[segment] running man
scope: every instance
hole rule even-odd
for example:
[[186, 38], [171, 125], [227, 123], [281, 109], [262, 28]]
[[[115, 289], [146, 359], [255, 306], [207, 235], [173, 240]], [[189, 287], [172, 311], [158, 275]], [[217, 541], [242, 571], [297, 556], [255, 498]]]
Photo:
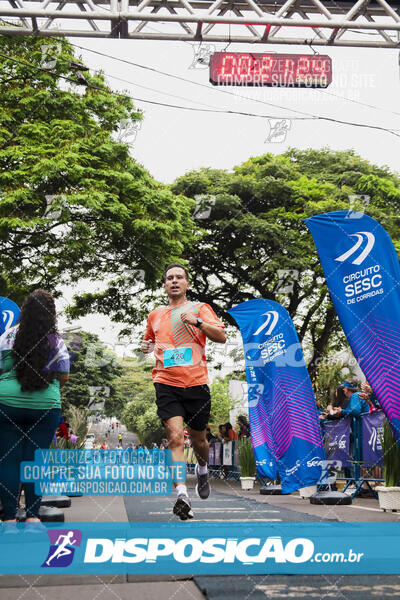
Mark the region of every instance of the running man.
[[[196, 494], [203, 499], [207, 499], [210, 493], [207, 463], [209, 451], [209, 445], [206, 438], [206, 427], [210, 416], [211, 400], [208, 385], [208, 377], [205, 352], [206, 339], [219, 343], [225, 343], [226, 339], [223, 324], [208, 304], [188, 301], [185, 295], [190, 286], [187, 270], [180, 264], [175, 263], [167, 266], [164, 273], [164, 287], [169, 300], [169, 306], [162, 306], [151, 312], [148, 318], [146, 331], [141, 347], [142, 352], [146, 354], [154, 351], [156, 363], [152, 373], [156, 394], [157, 413], [165, 427], [168, 444], [174, 461], [184, 461], [184, 423], [188, 425], [189, 434], [197, 460], [196, 471], [197, 479]], [[186, 482], [175, 483], [177, 499], [172, 512], [182, 520], [186, 520], [194, 517], [187, 489]]]
[[76, 540], [72, 539], [74, 534], [73, 531], [69, 531], [67, 535], [61, 534], [55, 543], [57, 547], [53, 555], [49, 557], [45, 564], [49, 566], [51, 561], [57, 557], [59, 558], [71, 554], [71, 549], [67, 548], [68, 545], [72, 545], [76, 543]]

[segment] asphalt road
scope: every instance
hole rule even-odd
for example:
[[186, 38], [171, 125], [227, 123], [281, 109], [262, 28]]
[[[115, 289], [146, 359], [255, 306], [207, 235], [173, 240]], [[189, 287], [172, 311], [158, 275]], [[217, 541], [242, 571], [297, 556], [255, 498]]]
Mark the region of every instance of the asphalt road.
[[[303, 512], [291, 510], [284, 507], [275, 506], [258, 500], [254, 498], [248, 498], [238, 494], [213, 490], [210, 497], [206, 500], [202, 500], [195, 495], [195, 480], [192, 476], [188, 482], [189, 493], [195, 518], [191, 522], [211, 521], [237, 522], [241, 521], [252, 522], [313, 522], [321, 520], [332, 520], [331, 515], [327, 518], [316, 518]], [[175, 501], [175, 496], [125, 496], [124, 499], [126, 511], [130, 522], [162, 522], [179, 519], [172, 514], [172, 508]]]
[[116, 448], [118, 445], [118, 434], [122, 432], [122, 444], [124, 448], [127, 447], [129, 443], [139, 443], [138, 437], [134, 433], [127, 431], [126, 426], [122, 424], [118, 429], [114, 422], [114, 430], [111, 429], [110, 435], [106, 435], [108, 430], [109, 420], [105, 419], [99, 423], [93, 424], [89, 432], [94, 434], [96, 438], [96, 443], [101, 443], [106, 441], [111, 448]]
[[[400, 598], [400, 576], [394, 575], [267, 575], [249, 576], [193, 576], [193, 580], [205, 599], [212, 600], [385, 600]], [[195, 516], [191, 522], [218, 521], [230, 522], [234, 528], [235, 522], [244, 521], [251, 523], [266, 522], [367, 521], [398, 522], [398, 515], [394, 513], [384, 513], [379, 510], [376, 499], [356, 499], [352, 506], [334, 507], [313, 506], [294, 494], [287, 496], [260, 496], [258, 489], [244, 495], [236, 483], [220, 481], [210, 481], [214, 488], [209, 499], [204, 501], [196, 497], [194, 491], [195, 477], [188, 477], [189, 491]], [[124, 503], [129, 522], [154, 522], [179, 521], [172, 513], [172, 507], [175, 500], [174, 495], [166, 497], [124, 497]], [[107, 423], [100, 423], [92, 428], [98, 441], [103, 441]], [[124, 446], [131, 441], [137, 442], [136, 435], [126, 432], [124, 425], [122, 429]], [[119, 430], [115, 429], [108, 441], [111, 447], [117, 446]], [[176, 581], [176, 585], [180, 586], [182, 577], [171, 574], [168, 581]]]

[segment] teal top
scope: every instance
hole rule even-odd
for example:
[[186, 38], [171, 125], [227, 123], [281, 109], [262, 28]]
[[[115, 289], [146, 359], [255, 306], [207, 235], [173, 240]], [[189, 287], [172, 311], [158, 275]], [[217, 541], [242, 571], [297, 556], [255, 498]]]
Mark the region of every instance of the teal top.
[[[15, 360], [12, 354], [12, 350], [18, 325], [7, 330], [4, 334], [0, 336], [0, 404], [16, 407], [43, 410], [41, 409], [61, 408], [61, 402], [60, 385], [59, 381], [56, 377], [45, 389], [23, 392], [16, 376], [15, 365]], [[42, 371], [44, 373], [68, 373], [70, 363], [69, 358], [69, 354], [64, 341], [58, 334], [49, 334], [48, 337], [50, 347], [49, 358], [45, 366]]]

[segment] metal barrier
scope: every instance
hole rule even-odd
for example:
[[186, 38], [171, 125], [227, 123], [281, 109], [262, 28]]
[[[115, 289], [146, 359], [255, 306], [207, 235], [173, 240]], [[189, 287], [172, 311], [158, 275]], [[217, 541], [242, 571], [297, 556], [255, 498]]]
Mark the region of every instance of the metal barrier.
[[328, 461], [334, 461], [344, 469], [344, 477], [338, 477], [337, 481], [345, 481], [344, 491], [353, 486], [352, 493], [353, 497], [363, 492], [362, 488], [365, 483], [367, 487], [366, 492], [376, 495], [370, 484], [372, 482], [383, 482], [382, 475], [383, 456], [381, 442], [384, 413], [380, 410], [372, 413], [367, 413], [360, 416], [343, 418], [333, 421], [322, 422], [322, 426], [325, 442], [328, 447], [327, 455]]
[[[240, 476], [239, 470], [238, 451], [237, 442], [233, 441], [227, 442], [219, 442], [211, 443], [208, 463], [210, 476], [219, 479], [233, 479], [238, 480]], [[184, 453], [185, 459], [187, 463], [188, 473], [193, 475], [195, 465], [197, 461], [193, 448], [185, 448]]]
[[[379, 410], [372, 413], [367, 413], [357, 417], [350, 417], [321, 422], [325, 443], [328, 447], [327, 456], [328, 460], [333, 462], [332, 468], [345, 471], [344, 476], [336, 479], [345, 482], [345, 490], [353, 484], [352, 496], [359, 494], [364, 484], [368, 486], [371, 493], [375, 494], [369, 483], [383, 481], [382, 474], [383, 456], [381, 444], [382, 426], [384, 415], [383, 411]], [[240, 475], [239, 471], [238, 448], [237, 441], [211, 443], [208, 463], [210, 477], [222, 479], [239, 479]], [[189, 473], [193, 474], [195, 465], [197, 461], [193, 448], [185, 448], [184, 453]], [[261, 481], [265, 483], [264, 479], [257, 478]]]

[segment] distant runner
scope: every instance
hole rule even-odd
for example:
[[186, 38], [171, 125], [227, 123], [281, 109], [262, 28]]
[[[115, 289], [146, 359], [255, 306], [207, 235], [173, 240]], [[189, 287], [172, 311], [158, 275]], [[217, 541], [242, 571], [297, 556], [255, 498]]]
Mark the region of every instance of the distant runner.
[[[208, 377], [205, 352], [206, 339], [223, 344], [226, 340], [223, 324], [208, 304], [186, 300], [186, 293], [190, 286], [188, 274], [185, 268], [178, 262], [167, 266], [164, 273], [164, 288], [169, 298], [169, 306], [162, 306], [151, 312], [148, 318], [146, 332], [141, 346], [142, 352], [146, 354], [154, 351], [156, 363], [152, 373], [156, 394], [157, 412], [165, 427], [168, 444], [174, 461], [184, 461], [184, 422], [188, 427], [189, 436], [198, 461], [196, 468], [197, 481], [196, 492], [200, 498], [207, 499], [210, 493], [207, 463], [209, 451], [209, 445], [206, 438], [206, 427], [210, 416], [211, 400], [208, 385]], [[174, 483], [178, 497], [172, 511], [182, 520], [186, 520], [194, 517], [185, 482]]]

